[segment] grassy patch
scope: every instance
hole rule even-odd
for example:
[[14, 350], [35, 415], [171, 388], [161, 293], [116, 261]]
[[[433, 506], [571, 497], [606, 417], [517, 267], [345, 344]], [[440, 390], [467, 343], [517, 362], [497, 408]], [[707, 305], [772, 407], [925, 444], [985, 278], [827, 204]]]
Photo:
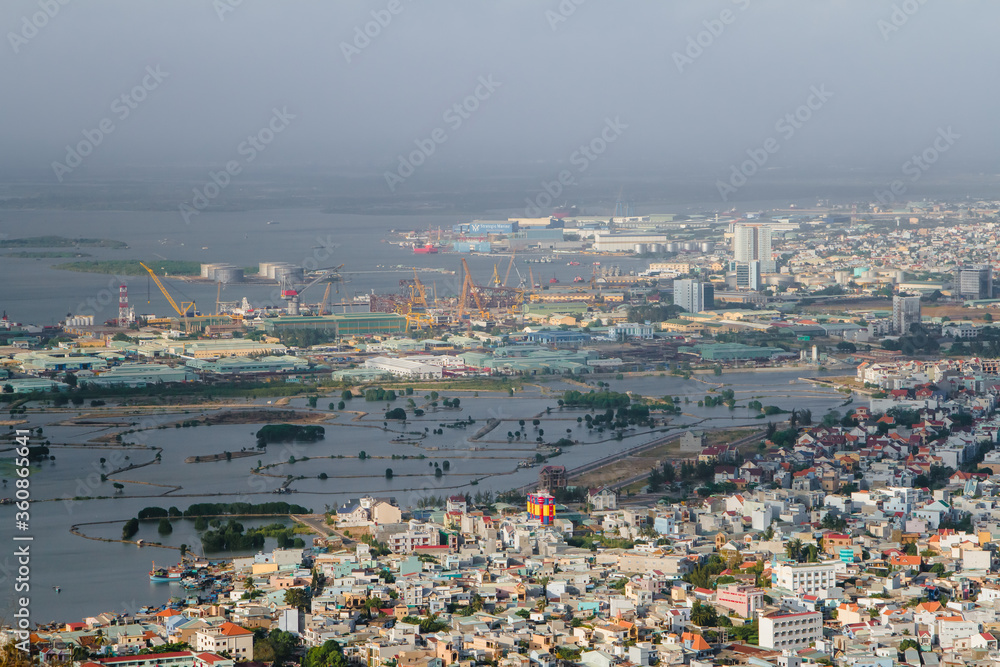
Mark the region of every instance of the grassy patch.
[[[57, 264], [54, 268], [70, 271], [89, 273], [96, 273], [126, 276], [136, 276], [147, 275], [146, 270], [142, 268], [138, 260], [124, 260], [120, 261], [90, 261], [72, 262]], [[169, 260], [160, 260], [150, 263], [150, 268], [158, 275], [199, 275], [201, 266], [199, 262]]]
[[84, 238], [70, 238], [54, 235], [17, 238], [0, 240], [0, 248], [48, 248], [71, 247], [98, 247], [118, 249], [127, 249], [128, 245], [124, 242], [106, 239]]

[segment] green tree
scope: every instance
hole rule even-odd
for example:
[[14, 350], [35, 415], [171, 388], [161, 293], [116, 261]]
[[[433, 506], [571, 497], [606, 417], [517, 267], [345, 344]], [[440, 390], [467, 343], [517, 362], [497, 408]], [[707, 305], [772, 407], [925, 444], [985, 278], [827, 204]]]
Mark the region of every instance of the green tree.
[[302, 667], [348, 667], [348, 662], [339, 643], [333, 640], [329, 640], [321, 646], [309, 649], [303, 659], [302, 663]]
[[307, 612], [310, 602], [310, 597], [303, 588], [290, 588], [285, 591], [284, 598], [285, 604], [296, 608], [303, 612]]

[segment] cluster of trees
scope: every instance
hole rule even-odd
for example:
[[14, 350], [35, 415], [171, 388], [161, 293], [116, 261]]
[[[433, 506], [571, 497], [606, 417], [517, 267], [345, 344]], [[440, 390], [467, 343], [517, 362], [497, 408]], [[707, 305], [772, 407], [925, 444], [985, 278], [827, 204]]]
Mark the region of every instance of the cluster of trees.
[[389, 402], [394, 401], [398, 398], [394, 390], [386, 390], [382, 388], [370, 388], [365, 391], [364, 397], [366, 401], [378, 401]]
[[407, 416], [406, 411], [402, 408], [395, 408], [386, 412], [384, 418], [387, 420], [406, 420]]
[[281, 330], [278, 335], [282, 343], [290, 347], [297, 347], [302, 348], [327, 343], [335, 340], [336, 336], [335, 332], [331, 331], [324, 331], [312, 329], [290, 329], [286, 330]]
[[925, 354], [929, 355], [937, 353], [940, 347], [936, 337], [930, 335], [925, 327], [918, 323], [914, 323], [911, 327], [909, 332], [895, 340], [884, 340], [881, 344], [883, 349], [894, 351], [900, 351], [907, 355]]
[[290, 547], [299, 548], [304, 547], [304, 541], [294, 535], [294, 529], [275, 523], [244, 531], [244, 526], [234, 520], [230, 520], [224, 525], [220, 525], [218, 529], [206, 531], [201, 537], [204, 552], [214, 552], [231, 550], [260, 549], [264, 546], [265, 537], [276, 537], [279, 548], [286, 548]]
[[733, 408], [736, 402], [734, 392], [732, 389], [727, 389], [715, 395], [710, 394], [706, 395], [702, 402], [704, 406], [709, 407], [719, 406], [724, 404], [728, 407]]
[[325, 430], [322, 426], [312, 425], [299, 425], [283, 423], [284, 424], [268, 424], [257, 431], [256, 436], [258, 446], [265, 446], [271, 443], [296, 442], [315, 442], [325, 438]]
[[[262, 628], [257, 628], [254, 632], [253, 659], [258, 662], [273, 663], [274, 667], [280, 667], [287, 662], [292, 661], [299, 647], [299, 639], [291, 633], [280, 630], [273, 630], [269, 632]], [[297, 592], [301, 593], [303, 589], [290, 589], [287, 593]], [[286, 593], [286, 603], [288, 597]]]
[[586, 394], [575, 390], [568, 390], [558, 404], [570, 406], [584, 406], [593, 409], [616, 409], [629, 406], [631, 399], [628, 394], [610, 391], [596, 392], [592, 390]]
[[627, 319], [630, 322], [662, 322], [676, 317], [680, 313], [685, 311], [679, 306], [671, 304], [667, 305], [664, 304], [646, 305], [632, 307], [628, 308]]
[[329, 640], [321, 646], [310, 648], [306, 653], [301, 663], [301, 667], [349, 667], [349, 661], [344, 655], [343, 651], [339, 643], [333, 640]]
[[675, 481], [676, 477], [676, 471], [673, 465], [669, 462], [664, 462], [661, 468], [652, 468], [647, 482], [650, 492], [654, 493], [660, 490], [664, 484], [669, 485]]
[[720, 558], [718, 554], [713, 554], [704, 565], [698, 565], [689, 573], [683, 576], [683, 580], [697, 587], [709, 589], [713, 588], [712, 579], [717, 576], [729, 566]]

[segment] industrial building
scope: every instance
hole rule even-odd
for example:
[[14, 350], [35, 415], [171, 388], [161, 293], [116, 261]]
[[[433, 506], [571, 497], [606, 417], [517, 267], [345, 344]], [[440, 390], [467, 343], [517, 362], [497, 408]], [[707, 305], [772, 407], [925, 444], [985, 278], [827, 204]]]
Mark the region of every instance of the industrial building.
[[128, 363], [89, 377], [79, 376], [79, 381], [98, 386], [123, 386], [136, 388], [165, 383], [184, 382], [194, 381], [198, 379], [196, 375], [182, 367], [176, 368], [164, 365], [154, 364]]
[[228, 264], [224, 264], [211, 263], [201, 265], [200, 277], [226, 284], [243, 282], [245, 277], [243, 268]]
[[735, 343], [720, 343], [712, 344], [697, 345], [693, 347], [681, 347], [677, 350], [682, 353], [699, 354], [704, 361], [731, 361], [766, 360], [785, 351], [779, 348], [751, 346]]
[[381, 334], [403, 334], [406, 329], [406, 317], [395, 313], [374, 312], [370, 313], [349, 313], [324, 316], [293, 316], [265, 319], [262, 324], [263, 329], [268, 335], [295, 329], [319, 330], [332, 333], [335, 337], [362, 336]]
[[660, 234], [615, 234], [602, 232], [594, 234], [594, 250], [600, 252], [634, 252], [637, 245], [664, 244], [668, 241], [666, 235]]
[[[403, 358], [375, 357], [365, 361], [365, 368], [385, 372], [397, 377], [412, 379], [439, 379], [443, 377], [445, 364], [441, 363], [426, 363], [430, 361], [441, 361], [442, 357], [430, 357], [423, 361], [420, 357]], [[463, 365], [460, 359], [454, 357], [457, 363]]]
[[294, 356], [285, 355], [281, 356], [266, 356], [252, 359], [244, 357], [228, 357], [215, 360], [199, 359], [191, 359], [185, 365], [192, 370], [223, 375], [298, 372], [308, 369], [308, 361]]

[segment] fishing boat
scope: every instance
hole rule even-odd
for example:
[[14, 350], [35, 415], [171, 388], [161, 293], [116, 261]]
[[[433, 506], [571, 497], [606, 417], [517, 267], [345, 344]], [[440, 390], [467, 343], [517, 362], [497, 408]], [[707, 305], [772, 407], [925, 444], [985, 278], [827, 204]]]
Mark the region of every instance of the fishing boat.
[[183, 569], [178, 567], [166, 568], [156, 568], [154, 561], [153, 566], [149, 573], [150, 581], [156, 583], [180, 582], [183, 577]]

